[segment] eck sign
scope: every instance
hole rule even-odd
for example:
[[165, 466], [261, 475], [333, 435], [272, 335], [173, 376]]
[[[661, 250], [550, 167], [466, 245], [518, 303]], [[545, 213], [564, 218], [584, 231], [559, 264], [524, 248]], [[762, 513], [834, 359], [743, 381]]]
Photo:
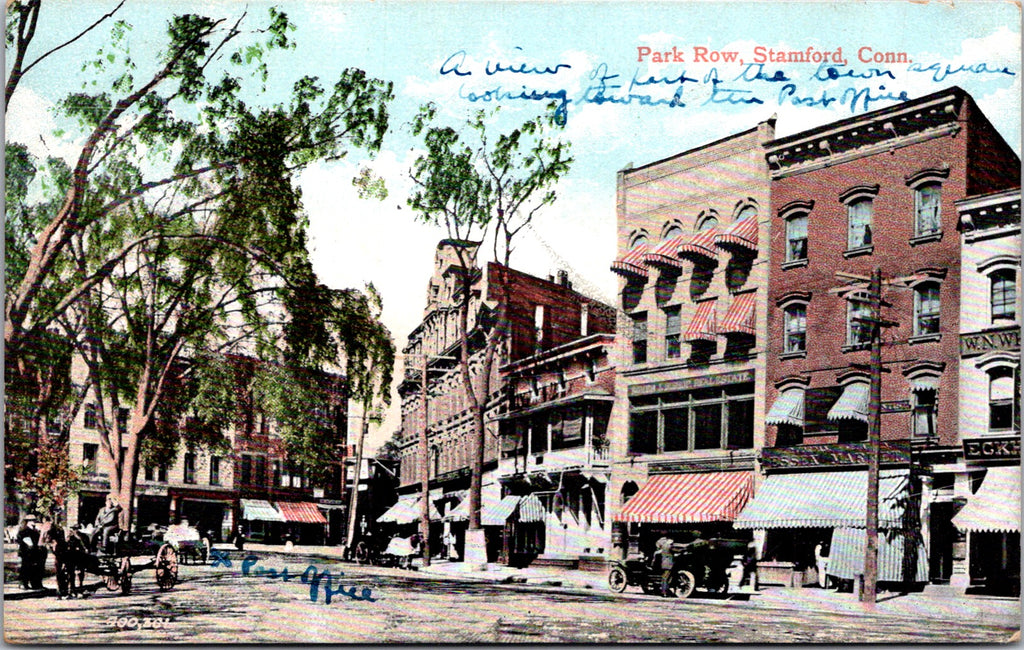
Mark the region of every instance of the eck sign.
[[1020, 459], [1020, 436], [1011, 436], [1009, 437], [991, 437], [963, 440], [964, 456], [966, 460], [1007, 459]]

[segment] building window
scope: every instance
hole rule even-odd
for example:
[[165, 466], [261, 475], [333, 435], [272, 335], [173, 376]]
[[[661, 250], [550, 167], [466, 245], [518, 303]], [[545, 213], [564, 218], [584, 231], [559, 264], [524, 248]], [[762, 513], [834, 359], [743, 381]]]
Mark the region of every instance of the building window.
[[167, 483], [168, 479], [167, 467], [164, 465], [157, 468], [157, 482]]
[[83, 443], [83, 462], [86, 474], [94, 475], [98, 473], [98, 464], [97, 459], [98, 449], [98, 445], [94, 443]]
[[697, 229], [698, 232], [709, 230], [718, 226], [718, 219], [714, 216], [709, 216], [701, 221]]
[[1017, 385], [1014, 369], [1007, 367], [998, 367], [989, 372], [989, 430], [993, 432], [1002, 431], [1019, 430], [1020, 425], [1019, 418], [1019, 389]]
[[584, 337], [587, 336], [589, 321], [589, 304], [582, 302], [580, 310], [580, 335]]
[[784, 345], [783, 352], [788, 354], [802, 352], [806, 351], [806, 314], [807, 304], [794, 304], [785, 308], [784, 313]]
[[666, 359], [675, 359], [680, 357], [680, 344], [681, 320], [680, 307], [676, 306], [665, 310], [666, 322], [665, 347], [665, 355]]
[[267, 459], [262, 456], [256, 456], [254, 460], [253, 469], [253, 484], [259, 486], [264, 486], [266, 483], [266, 479]]
[[144, 480], [150, 482], [154, 480], [155, 471], [153, 465], [147, 464], [144, 469]]
[[786, 224], [786, 262], [790, 262], [806, 260], [808, 255], [808, 218], [806, 214], [801, 214], [787, 219]]
[[544, 305], [535, 305], [535, 312], [534, 333], [535, 337], [535, 348], [538, 352], [544, 349], [544, 343], [545, 309]]
[[242, 455], [241, 459], [240, 478], [240, 484], [245, 485], [252, 485], [252, 456], [248, 455]]
[[274, 460], [272, 463], [272, 484], [276, 487], [284, 487], [282, 475], [282, 464], [280, 460]]
[[747, 383], [717, 388], [709, 388], [633, 398], [630, 405], [630, 429], [629, 452], [635, 454], [649, 454], [710, 449], [752, 449], [754, 424], [753, 383]]
[[633, 359], [633, 364], [641, 364], [647, 362], [647, 341], [648, 333], [646, 312], [633, 315], [632, 341]]
[[930, 183], [919, 187], [915, 191], [915, 233], [917, 237], [941, 233], [941, 185], [937, 183]]
[[872, 323], [867, 321], [871, 316], [871, 310], [869, 305], [865, 302], [858, 300], [848, 300], [847, 333], [847, 342], [848, 346], [857, 347], [865, 346], [871, 344], [872, 327]]
[[914, 392], [913, 421], [913, 435], [917, 437], [935, 437], [936, 431], [937, 392], [933, 390], [919, 390]]
[[86, 403], [84, 411], [84, 422], [83, 424], [85, 428], [94, 430], [99, 428], [98, 413], [98, 408], [96, 403]]
[[873, 203], [870, 198], [862, 198], [848, 204], [848, 249], [852, 250], [872, 245], [872, 219]]
[[210, 461], [210, 476], [209, 481], [210, 485], [220, 485], [220, 458], [217, 456], [211, 456]]
[[117, 419], [119, 430], [123, 432], [127, 431], [128, 427], [128, 421], [130, 412], [128, 408], [123, 407], [119, 407], [117, 414]]
[[915, 303], [914, 336], [922, 336], [939, 334], [940, 320], [940, 313], [939, 284], [932, 282], [919, 284], [915, 289]]
[[991, 317], [993, 323], [1003, 320], [1015, 321], [1016, 317], [1016, 271], [1012, 269], [1000, 269], [990, 274], [991, 292]]
[[194, 453], [189, 452], [184, 455], [184, 483], [196, 483], [196, 458]]

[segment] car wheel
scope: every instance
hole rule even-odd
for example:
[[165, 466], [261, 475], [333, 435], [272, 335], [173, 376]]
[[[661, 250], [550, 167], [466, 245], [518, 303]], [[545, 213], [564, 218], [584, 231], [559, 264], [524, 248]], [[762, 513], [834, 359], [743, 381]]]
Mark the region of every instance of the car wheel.
[[624, 570], [618, 567], [611, 568], [608, 578], [609, 587], [613, 592], [620, 593], [624, 592], [628, 582], [626, 574]]

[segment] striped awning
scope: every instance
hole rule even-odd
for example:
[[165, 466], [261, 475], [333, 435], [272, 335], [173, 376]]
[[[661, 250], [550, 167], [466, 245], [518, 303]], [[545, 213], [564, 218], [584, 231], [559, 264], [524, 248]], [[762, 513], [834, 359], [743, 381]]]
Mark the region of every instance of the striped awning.
[[[419, 494], [409, 494], [400, 496], [397, 502], [376, 520], [380, 523], [388, 523], [407, 524], [419, 520], [421, 513], [421, 500]], [[430, 509], [429, 516], [431, 520], [436, 521], [441, 519], [440, 515], [433, 503], [430, 503]]]
[[[919, 530], [895, 530], [887, 529], [878, 531], [878, 570], [877, 579], [881, 581], [906, 582], [924, 582], [928, 580], [928, 565], [926, 551]], [[832, 537], [827, 573], [842, 579], [850, 580], [864, 574], [866, 535], [866, 529], [842, 527], [834, 530]]]
[[869, 423], [869, 401], [870, 385], [865, 382], [855, 382], [847, 385], [842, 394], [827, 414], [827, 420], [832, 421], [847, 419], [857, 420], [865, 423]]
[[627, 277], [640, 278], [648, 278], [648, 272], [645, 262], [648, 249], [647, 241], [644, 241], [637, 244], [620, 259], [613, 262], [610, 269], [614, 272]]
[[486, 504], [481, 511], [481, 525], [488, 526], [503, 526], [511, 515], [515, 510], [520, 501], [520, 496], [509, 495], [502, 498], [500, 502], [491, 504]]
[[628, 503], [615, 519], [624, 522], [649, 523], [702, 523], [734, 520], [753, 494], [752, 472], [724, 472], [654, 475]]
[[736, 247], [749, 249], [756, 251], [758, 247], [758, 229], [759, 225], [756, 217], [748, 217], [733, 223], [723, 232], [716, 237], [715, 244], [722, 248], [728, 249], [731, 247]]
[[689, 341], [703, 340], [708, 341], [716, 341], [716, 300], [708, 300], [698, 304], [696, 312], [690, 324], [685, 333], [684, 340]]
[[716, 262], [718, 255], [717, 248], [714, 246], [715, 240], [719, 233], [718, 228], [711, 228], [699, 232], [688, 242], [679, 247], [678, 251], [678, 255], [686, 258], [696, 263]]
[[803, 426], [805, 421], [805, 390], [801, 388], [788, 388], [780, 393], [765, 417], [765, 423], [771, 425], [786, 424], [796, 426]]
[[[839, 472], [805, 472], [767, 476], [756, 495], [743, 510], [733, 524], [738, 529], [810, 528], [815, 527], [866, 527], [867, 471], [844, 471]], [[880, 471], [878, 516], [879, 528], [903, 528], [904, 515], [909, 501], [909, 471], [905, 469]]]
[[521, 499], [519, 503], [519, 509], [518, 520], [523, 523], [544, 522], [546, 513], [543, 504], [535, 494], [531, 494]]
[[300, 523], [326, 524], [327, 521], [315, 504], [307, 502], [276, 502], [279, 509], [286, 522]]
[[243, 519], [253, 521], [261, 521], [282, 522], [286, 521], [284, 517], [269, 501], [252, 499], [240, 499], [243, 511], [242, 516]]
[[1020, 466], [989, 467], [980, 489], [972, 496], [962, 510], [953, 517], [953, 525], [963, 532], [1020, 532], [1021, 493], [1020, 489], [1021, 473]]
[[718, 331], [723, 334], [742, 334], [755, 335], [755, 303], [756, 291], [735, 296], [722, 323], [718, 326]]
[[678, 250], [686, 241], [686, 235], [679, 235], [663, 241], [644, 257], [645, 264], [670, 269], [682, 269], [682, 262], [678, 256]]

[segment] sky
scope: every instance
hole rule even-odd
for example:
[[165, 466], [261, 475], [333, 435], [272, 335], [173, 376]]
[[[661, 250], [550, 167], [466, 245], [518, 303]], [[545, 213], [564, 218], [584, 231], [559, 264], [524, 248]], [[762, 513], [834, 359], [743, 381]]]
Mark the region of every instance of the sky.
[[[442, 119], [456, 127], [478, 110], [501, 108], [488, 124], [498, 134], [536, 115], [555, 100], [575, 161], [556, 187], [557, 201], [539, 213], [517, 244], [512, 265], [543, 278], [565, 268], [578, 291], [613, 304], [618, 284], [609, 267], [616, 254], [615, 178], [618, 170], [652, 162], [750, 128], [775, 115], [777, 138], [956, 85], [969, 92], [1006, 141], [1020, 154], [1021, 40], [1019, 7], [1011, 2], [486, 2], [356, 2], [292, 0], [279, 4], [296, 26], [297, 49], [268, 58], [270, 76], [263, 102], [282, 101], [297, 77], [314, 74], [328, 84], [347, 66], [395, 83], [390, 128], [380, 152], [370, 161], [356, 154], [339, 162], [313, 164], [298, 178], [310, 222], [311, 254], [320, 279], [336, 289], [373, 283], [384, 299], [383, 318], [400, 350], [422, 317], [435, 246], [446, 232], [419, 222], [406, 202], [412, 188], [408, 171], [421, 151], [409, 124], [421, 104], [436, 102]], [[62, 133], [50, 110], [61, 97], [92, 82], [80, 63], [104, 45], [109, 32], [102, 26], [25, 75], [4, 120], [6, 139], [25, 143], [35, 155], [76, 156], [81, 144], [71, 133]], [[132, 25], [125, 44], [141, 65], [163, 44], [164, 24], [175, 13], [192, 13], [263, 20], [272, 2], [215, 0], [202, 2], [129, 0], [116, 16]], [[43, 52], [89, 24], [117, 3], [92, 0], [45, 1], [36, 52]], [[386, 180], [388, 195], [384, 201], [360, 199], [350, 180], [364, 164]], [[371, 429], [369, 446], [374, 449], [400, 427], [397, 394], [382, 426]]]

